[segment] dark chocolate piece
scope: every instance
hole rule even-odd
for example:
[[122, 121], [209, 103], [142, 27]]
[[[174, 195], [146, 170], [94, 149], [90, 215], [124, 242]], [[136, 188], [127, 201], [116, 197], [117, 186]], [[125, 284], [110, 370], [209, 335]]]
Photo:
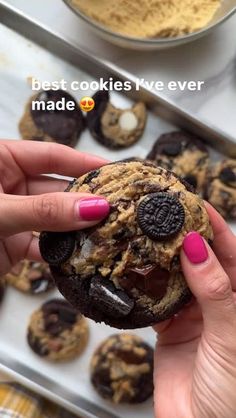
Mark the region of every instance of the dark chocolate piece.
[[74, 250], [75, 246], [75, 234], [72, 230], [72, 232], [41, 232], [39, 240], [39, 246], [41, 254], [44, 260], [51, 265], [59, 265], [63, 263], [68, 260], [71, 256]]
[[167, 290], [169, 277], [170, 275], [168, 271], [160, 268], [159, 266], [154, 265], [149, 265], [142, 268], [136, 268], [130, 269], [126, 277], [119, 280], [121, 287], [127, 290], [132, 290], [130, 289], [136, 288], [140, 290], [150, 297], [160, 299], [162, 299], [166, 293]]
[[35, 100], [47, 103], [51, 101], [55, 103], [65, 98], [65, 103], [72, 102], [76, 105], [74, 110], [38, 110], [31, 110], [31, 115], [37, 127], [60, 143], [70, 145], [71, 139], [74, 135], [79, 136], [82, 131], [84, 127], [84, 122], [83, 115], [81, 111], [73, 97], [68, 93], [64, 91], [60, 90], [56, 91], [51, 90], [45, 91], [39, 93]]
[[38, 355], [42, 357], [44, 357], [48, 355], [49, 353], [49, 349], [44, 346], [39, 338], [35, 336], [34, 335], [31, 330], [28, 330], [27, 339], [29, 345], [34, 352]]
[[222, 182], [227, 185], [229, 185], [236, 182], [236, 175], [233, 170], [229, 167], [225, 167], [220, 173], [219, 177]]
[[185, 218], [185, 212], [181, 203], [173, 196], [165, 192], [161, 192], [148, 195], [140, 202], [138, 209], [138, 222], [140, 227], [144, 234], [154, 241], [168, 240], [172, 238], [180, 232], [183, 226]]
[[57, 299], [53, 299], [46, 303], [42, 306], [42, 310], [44, 319], [44, 325], [45, 331], [49, 332], [51, 335], [56, 336], [65, 330], [70, 328], [76, 323], [77, 317], [77, 313], [75, 309], [66, 301], [61, 300]]
[[189, 174], [185, 176], [184, 179], [188, 184], [190, 184], [195, 190], [197, 187], [197, 180], [196, 176], [192, 175], [193, 174]]
[[179, 155], [181, 153], [182, 149], [181, 142], [173, 142], [165, 144], [164, 144], [162, 148], [162, 152], [168, 156], [175, 157]]
[[107, 313], [110, 317], [117, 317], [117, 318], [126, 316], [130, 313], [134, 306], [134, 302], [124, 291], [116, 289], [112, 282], [107, 279], [100, 276], [95, 276], [91, 281], [90, 289], [89, 294], [91, 301], [95, 307], [103, 312]]

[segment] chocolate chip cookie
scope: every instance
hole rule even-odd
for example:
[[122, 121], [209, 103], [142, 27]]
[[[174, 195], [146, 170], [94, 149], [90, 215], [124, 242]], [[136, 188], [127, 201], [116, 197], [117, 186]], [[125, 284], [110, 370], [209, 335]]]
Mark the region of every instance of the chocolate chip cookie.
[[87, 320], [79, 313], [67, 302], [61, 299], [53, 299], [41, 305], [43, 306], [33, 313], [30, 319], [27, 335], [28, 344], [37, 355], [46, 359], [54, 361], [59, 361], [70, 360], [80, 355], [85, 348], [87, 344], [89, 334], [88, 329]]
[[112, 149], [116, 149], [128, 147], [137, 142], [141, 137], [145, 128], [147, 116], [146, 108], [143, 102], [136, 103], [131, 109], [125, 109], [125, 110], [116, 108], [110, 101], [109, 92], [103, 91], [98, 91], [93, 97], [95, 103], [95, 107], [87, 116], [87, 125], [93, 137], [99, 142], [105, 146]]
[[38, 262], [35, 262], [27, 260], [23, 260], [13, 267], [11, 271], [5, 276], [7, 283], [23, 293], [38, 294], [46, 292], [54, 288], [55, 284], [51, 273], [49, 268], [47, 264]]
[[[67, 92], [60, 90], [56, 91], [50, 90], [48, 91], [43, 91], [36, 95], [32, 96], [26, 106], [25, 112], [19, 124], [19, 128], [22, 138], [28, 140], [35, 140], [40, 141], [55, 142], [73, 147], [77, 144], [78, 139], [84, 128], [84, 117], [78, 105], [73, 97]], [[47, 107], [50, 103], [54, 104], [62, 100], [66, 101], [65, 104], [69, 102], [74, 105], [74, 110], [69, 110], [65, 109], [61, 110], [32, 110], [32, 101], [44, 102]]]
[[201, 192], [206, 178], [206, 174], [209, 166], [209, 154], [207, 149], [203, 143], [196, 136], [183, 132], [172, 132], [170, 133], [164, 134], [157, 140], [147, 158], [155, 162], [159, 166], [174, 171], [177, 175], [181, 177], [197, 190]]
[[108, 399], [116, 403], [140, 403], [145, 401], [153, 394], [153, 349], [139, 337], [134, 335], [124, 333], [111, 336], [100, 345], [93, 355], [91, 363], [91, 382], [97, 391], [103, 398]]
[[135, 161], [121, 161], [100, 168], [74, 181], [67, 190], [71, 192], [91, 193], [106, 197], [111, 207], [109, 216], [95, 227], [83, 231], [56, 233], [46, 232], [41, 233], [39, 241], [42, 256], [50, 265], [56, 284], [61, 292], [72, 305], [79, 309], [82, 313], [98, 322], [104, 322], [114, 327], [130, 329], [148, 326], [164, 320], [172, 316], [190, 300], [191, 295], [181, 271], [179, 256], [184, 236], [191, 231], [197, 231], [208, 240], [212, 240], [212, 231], [207, 213], [200, 197], [190, 191], [187, 184], [178, 179], [176, 175], [149, 162]]
[[230, 160], [225, 160], [216, 164], [209, 170], [207, 183], [205, 193], [205, 198], [221, 213], [224, 218], [228, 219], [236, 219], [236, 160], [232, 160], [228, 159]]

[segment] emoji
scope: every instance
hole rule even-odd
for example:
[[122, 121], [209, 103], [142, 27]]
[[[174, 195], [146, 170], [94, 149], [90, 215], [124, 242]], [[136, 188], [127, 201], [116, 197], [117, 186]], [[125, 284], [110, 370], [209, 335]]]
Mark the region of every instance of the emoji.
[[89, 97], [85, 96], [87, 97], [83, 97], [80, 102], [80, 106], [81, 110], [85, 112], [89, 112], [93, 110], [95, 106], [95, 102], [94, 102], [93, 98]]

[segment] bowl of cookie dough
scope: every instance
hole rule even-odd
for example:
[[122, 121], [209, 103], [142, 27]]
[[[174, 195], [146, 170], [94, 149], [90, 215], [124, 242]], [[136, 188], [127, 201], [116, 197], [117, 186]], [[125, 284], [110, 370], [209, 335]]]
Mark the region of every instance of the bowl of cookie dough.
[[207, 34], [224, 22], [236, 12], [236, 4], [235, 0], [169, 0], [165, 1], [159, 0], [155, 1], [151, 0], [102, 0], [98, 1], [90, 0], [85, 1], [81, 0], [63, 0], [66, 5], [96, 33], [96, 35], [112, 43], [122, 47], [141, 50], [150, 50], [165, 49], [184, 44], [197, 39]]

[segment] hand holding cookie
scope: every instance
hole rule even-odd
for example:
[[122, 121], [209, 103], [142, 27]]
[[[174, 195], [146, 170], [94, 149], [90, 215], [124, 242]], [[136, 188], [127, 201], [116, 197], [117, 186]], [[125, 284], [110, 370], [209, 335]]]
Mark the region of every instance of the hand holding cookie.
[[0, 144], [0, 168], [1, 172], [0, 187], [1, 198], [0, 203], [0, 235], [1, 239], [0, 250], [0, 274], [2, 275], [8, 272], [13, 265], [23, 258], [41, 260], [38, 248], [38, 239], [32, 236], [31, 231], [39, 231], [46, 230], [55, 231], [76, 230], [92, 226], [105, 217], [109, 211], [109, 205], [105, 199], [98, 196], [92, 196], [88, 193], [62, 193], [68, 185], [68, 181], [53, 178], [41, 174], [55, 174], [73, 177], [98, 167], [107, 162], [101, 158], [77, 152], [65, 146], [51, 143], [10, 141], [2, 140]]
[[[159, 334], [159, 340], [156, 352], [155, 385], [155, 408], [156, 414], [159, 418], [173, 416], [173, 407], [176, 418], [193, 416], [200, 417], [236, 417], [236, 404], [234, 392], [236, 381], [236, 308], [235, 304], [236, 276], [236, 238], [220, 215], [207, 203], [207, 210], [209, 214], [214, 232], [214, 240], [212, 249], [200, 235], [194, 232], [187, 235], [184, 241], [181, 257], [183, 270], [188, 284], [196, 299], [173, 318], [155, 327]], [[171, 397], [172, 403], [168, 402]]]

